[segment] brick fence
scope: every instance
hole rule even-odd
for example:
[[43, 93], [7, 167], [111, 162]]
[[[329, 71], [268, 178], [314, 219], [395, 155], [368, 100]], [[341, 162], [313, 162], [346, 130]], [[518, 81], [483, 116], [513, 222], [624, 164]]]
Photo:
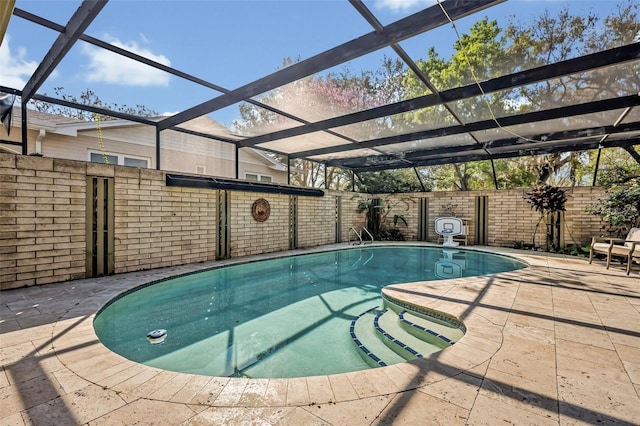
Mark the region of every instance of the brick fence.
[[[87, 274], [87, 176], [112, 177], [114, 188], [114, 231], [113, 260], [115, 273], [215, 260], [218, 235], [216, 190], [173, 187], [165, 186], [165, 172], [152, 170], [66, 160], [8, 154], [0, 154], [0, 290], [84, 278]], [[290, 238], [290, 214], [292, 203], [297, 207], [297, 247], [302, 248], [347, 241], [351, 226], [361, 229], [365, 220], [363, 214], [357, 214], [358, 196], [352, 193], [327, 190], [323, 197], [298, 196], [294, 199], [287, 195], [234, 191], [229, 192], [231, 214], [228, 220], [231, 257], [288, 250]], [[445, 213], [443, 206], [448, 203], [457, 204], [456, 215], [469, 219], [470, 241], [474, 241], [475, 200], [479, 195], [488, 197], [488, 244], [494, 246], [513, 246], [515, 240], [530, 242], [538, 216], [523, 199], [524, 189], [514, 190], [423, 193], [410, 194], [407, 203], [398, 203], [389, 215], [401, 214], [409, 224], [398, 226], [408, 240], [416, 240], [418, 233], [418, 199], [424, 197], [429, 199], [429, 240], [434, 242], [433, 220]], [[569, 188], [563, 235], [566, 243], [585, 244], [600, 228], [599, 218], [585, 213], [584, 208], [602, 195], [602, 188]], [[256, 222], [251, 215], [251, 205], [259, 198], [264, 198], [270, 203], [271, 215], [266, 222]], [[545, 238], [540, 233], [536, 241]], [[337, 216], [341, 219], [336, 227]]]

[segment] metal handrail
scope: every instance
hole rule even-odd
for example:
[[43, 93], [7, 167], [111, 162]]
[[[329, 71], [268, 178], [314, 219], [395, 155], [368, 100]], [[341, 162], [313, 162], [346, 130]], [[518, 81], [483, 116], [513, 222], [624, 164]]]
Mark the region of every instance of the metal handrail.
[[[351, 266], [354, 267], [359, 264], [361, 260], [363, 260], [362, 252], [366, 250], [365, 249], [361, 249], [359, 252], [360, 254], [358, 258]], [[374, 258], [374, 254], [370, 251], [369, 253], [369, 257], [363, 262], [361, 266], [363, 267], [365, 266]]]
[[[363, 242], [363, 244], [370, 244], [374, 242], [374, 238], [372, 234], [369, 232], [367, 228], [363, 227], [362, 229], [362, 233], [363, 235], [366, 231], [366, 234], [370, 237], [371, 241]], [[362, 242], [362, 237], [361, 240]]]
[[[363, 241], [361, 236], [359, 232], [353, 227], [351, 227], [349, 231], [348, 245], [349, 244], [351, 245], [358, 245], [363, 244]], [[351, 241], [351, 235], [352, 231], [357, 236], [358, 240], [354, 240], [354, 243], [352, 244]]]
[[369, 258], [364, 262], [362, 266], [364, 267], [365, 266], [373, 259], [374, 255], [371, 251], [369, 254]]

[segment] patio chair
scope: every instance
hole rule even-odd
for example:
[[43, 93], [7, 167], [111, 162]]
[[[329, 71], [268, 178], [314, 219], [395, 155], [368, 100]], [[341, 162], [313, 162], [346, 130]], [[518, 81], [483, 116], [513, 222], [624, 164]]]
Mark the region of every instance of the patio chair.
[[593, 237], [590, 250], [589, 262], [591, 265], [594, 252], [599, 253], [606, 254], [607, 258], [606, 268], [609, 269], [612, 256], [622, 257], [627, 259], [627, 267], [626, 272], [629, 276], [633, 259], [640, 259], [640, 228], [632, 228], [625, 239], [611, 238]]

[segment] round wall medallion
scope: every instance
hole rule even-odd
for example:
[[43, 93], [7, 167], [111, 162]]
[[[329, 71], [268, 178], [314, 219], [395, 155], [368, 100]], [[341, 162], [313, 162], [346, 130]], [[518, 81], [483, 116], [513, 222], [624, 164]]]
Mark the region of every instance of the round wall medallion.
[[258, 199], [253, 203], [251, 211], [252, 211], [252, 215], [255, 220], [259, 222], [264, 222], [269, 218], [270, 214], [270, 206], [268, 201], [264, 199]]

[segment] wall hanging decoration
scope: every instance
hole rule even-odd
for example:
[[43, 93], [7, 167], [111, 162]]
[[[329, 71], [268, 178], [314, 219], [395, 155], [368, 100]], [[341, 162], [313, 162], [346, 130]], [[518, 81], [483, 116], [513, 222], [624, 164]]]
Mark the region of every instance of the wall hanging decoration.
[[253, 204], [251, 209], [252, 215], [255, 220], [259, 222], [264, 222], [269, 218], [270, 214], [270, 206], [267, 200], [261, 198], [261, 199], [256, 200]]

